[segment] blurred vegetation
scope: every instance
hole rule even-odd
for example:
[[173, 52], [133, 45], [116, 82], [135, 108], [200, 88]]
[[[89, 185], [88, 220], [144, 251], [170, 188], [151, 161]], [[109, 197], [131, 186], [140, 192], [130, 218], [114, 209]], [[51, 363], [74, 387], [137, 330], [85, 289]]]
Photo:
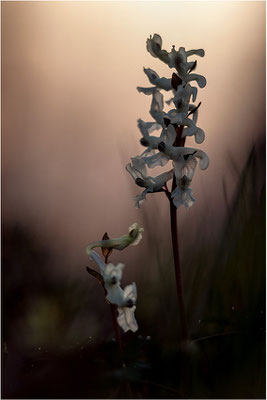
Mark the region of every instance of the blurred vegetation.
[[39, 242], [38, 237], [25, 227], [3, 225], [2, 276], [2, 314], [3, 318], [2, 339], [2, 398], [265, 398], [265, 318], [266, 314], [265, 261], [265, 141], [252, 148], [243, 169], [239, 174], [235, 194], [231, 200], [227, 199], [226, 188], [227, 178], [224, 183], [227, 217], [224, 224], [212, 239], [208, 241], [199, 232], [197, 242], [182, 250], [182, 264], [191, 342], [185, 350], [180, 347], [180, 332], [173, 264], [169, 238], [163, 240], [160, 231], [153, 229], [158, 210], [144, 215], [144, 225], [150, 241], [146, 268], [136, 270], [136, 280], [138, 288], [137, 316], [139, 329], [135, 334], [129, 332], [123, 335], [124, 348], [123, 367], [113, 337], [111, 316], [103, 297], [102, 289], [85, 271], [84, 280], [68, 280], [51, 273], [49, 266], [52, 256]]

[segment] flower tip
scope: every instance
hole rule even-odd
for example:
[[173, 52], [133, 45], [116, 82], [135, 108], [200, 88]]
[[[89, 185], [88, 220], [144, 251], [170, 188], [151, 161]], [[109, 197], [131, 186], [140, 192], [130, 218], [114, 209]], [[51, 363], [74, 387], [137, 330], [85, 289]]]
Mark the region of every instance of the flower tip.
[[86, 249], [86, 254], [90, 256], [90, 255], [92, 252], [93, 251], [91, 247], [89, 246], [87, 246]]
[[131, 245], [135, 246], [136, 245], [141, 241], [142, 237], [142, 233], [144, 230], [144, 228], [140, 227], [139, 226], [137, 223], [133, 223], [129, 228], [129, 235], [131, 239], [132, 240]]
[[204, 88], [206, 86], [207, 82], [205, 77], [202, 77], [202, 79], [199, 79], [198, 83], [200, 88]]

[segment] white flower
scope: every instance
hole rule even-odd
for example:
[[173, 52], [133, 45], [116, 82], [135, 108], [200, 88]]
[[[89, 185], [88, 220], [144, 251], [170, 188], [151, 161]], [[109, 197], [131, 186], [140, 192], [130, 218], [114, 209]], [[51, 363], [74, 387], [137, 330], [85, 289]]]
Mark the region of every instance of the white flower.
[[109, 263], [108, 265], [107, 263], [105, 270], [103, 274], [104, 286], [107, 292], [106, 297], [106, 298], [109, 302], [113, 304], [117, 304], [120, 302], [123, 295], [123, 291], [120, 286], [120, 282], [122, 275], [122, 270], [125, 266], [124, 264], [120, 263], [116, 266], [111, 263]]
[[[170, 126], [165, 123], [169, 120], [169, 124], [176, 124], [185, 126], [182, 137], [194, 135], [196, 143], [201, 144], [205, 137], [204, 131], [195, 125], [197, 120], [198, 114], [197, 110], [195, 105], [186, 102], [189, 101], [189, 97], [195, 92], [190, 89], [194, 89], [190, 85], [186, 85], [191, 87], [187, 89], [183, 88], [177, 90], [178, 94], [174, 96], [173, 100], [178, 108], [172, 109], [166, 113], [162, 110], [164, 106], [163, 101], [163, 96], [157, 88], [138, 88], [139, 91], [147, 95], [152, 94], [152, 101], [150, 111], [150, 113], [157, 123], [145, 123], [141, 120], [141, 124], [151, 124], [151, 131], [158, 129], [158, 125], [162, 126], [163, 130]], [[158, 138], [154, 136], [150, 136], [146, 130], [146, 126], [139, 126], [139, 127], [143, 135], [143, 139], [141, 139], [141, 144], [147, 146], [151, 149], [156, 149], [158, 142]], [[196, 108], [196, 110], [193, 114], [193, 120], [187, 117], [189, 111], [191, 111]]]
[[127, 163], [126, 169], [134, 179], [136, 184], [141, 187], [144, 187], [145, 189], [142, 193], [134, 198], [136, 201], [136, 207], [139, 208], [141, 203], [145, 200], [147, 193], [151, 193], [160, 191], [167, 181], [173, 177], [173, 170], [163, 173], [155, 177], [147, 176], [147, 173], [145, 163], [145, 158], [137, 157], [132, 159], [132, 165]]
[[167, 129], [163, 128], [159, 137], [153, 136], [149, 133], [161, 127], [158, 123], [149, 122], [145, 122], [141, 119], [139, 119], [138, 122], [138, 126], [140, 130], [143, 137], [140, 141], [140, 142], [143, 146], [148, 147], [148, 150], [141, 155], [150, 155], [147, 153], [150, 153], [152, 149], [153, 150], [159, 149], [158, 148], [159, 143], [163, 141], [164, 143], [172, 145], [174, 142], [176, 138], [176, 133], [174, 127], [170, 124]]
[[193, 153], [194, 158], [199, 158], [199, 166], [201, 170], [205, 170], [209, 165], [209, 159], [206, 153], [200, 150], [194, 149], [195, 148], [177, 147], [171, 146], [164, 143], [161, 143], [159, 146], [160, 151], [167, 155], [170, 159], [174, 161], [178, 161], [181, 155], [182, 156], [187, 157]]
[[125, 333], [129, 330], [133, 331], [134, 333], [138, 328], [138, 327], [134, 314], [136, 308], [135, 303], [136, 305], [137, 293], [136, 285], [134, 282], [133, 284], [126, 286], [123, 292], [123, 296], [121, 298], [121, 303], [116, 305], [118, 305], [118, 315], [117, 319], [118, 323], [124, 331]]
[[178, 75], [182, 78], [185, 83], [195, 80], [198, 84], [200, 88], [204, 88], [206, 84], [206, 80], [204, 76], [197, 74], [189, 74], [196, 66], [196, 61], [192, 62], [187, 62], [187, 57], [194, 54], [203, 57], [205, 54], [204, 49], [192, 50], [186, 52], [184, 48], [180, 47], [178, 51], [175, 50], [175, 46], [174, 45], [171, 51], [168, 55], [169, 59], [168, 67], [172, 68], [176, 68]]
[[192, 191], [189, 187], [191, 183], [193, 177], [197, 162], [195, 158], [194, 153], [189, 155], [184, 156], [180, 155], [176, 161], [173, 161], [175, 177], [176, 177], [176, 185], [177, 185], [176, 189], [172, 192], [171, 197], [173, 198], [173, 202], [176, 207], [179, 208], [179, 206], [183, 205], [187, 208], [191, 207], [195, 200], [192, 195]]
[[124, 264], [120, 263], [116, 266], [111, 263], [105, 264], [101, 257], [93, 250], [92, 250], [90, 254], [90, 259], [96, 262], [100, 269], [106, 291], [107, 292], [106, 297], [109, 302], [113, 304], [117, 304], [117, 303], [122, 301], [123, 295], [123, 291], [120, 287], [120, 282], [122, 275], [122, 271], [125, 266]]
[[147, 95], [152, 95], [152, 101], [150, 109], [150, 113], [157, 123], [159, 123], [162, 127], [166, 127], [164, 123], [164, 117], [165, 113], [162, 112], [164, 107], [163, 96], [159, 89], [155, 87], [151, 88], [145, 88], [137, 87], [138, 91]]
[[114, 285], [121, 282], [120, 281], [122, 276], [122, 271], [125, 266], [124, 264], [120, 263], [116, 266], [111, 263], [107, 263], [106, 267], [103, 274], [104, 283], [107, 285]]
[[192, 99], [193, 103], [196, 100], [197, 92], [198, 91], [196, 87], [192, 87], [189, 83], [185, 86], [181, 85], [178, 86], [177, 91], [175, 91], [175, 93], [174, 97], [167, 102], [165, 103], [170, 104], [171, 100], [175, 105], [175, 107], [179, 110], [186, 111], [187, 113], [189, 105], [192, 95]]
[[172, 87], [171, 80], [170, 78], [168, 79], [164, 77], [160, 78], [158, 74], [153, 70], [149, 68], [148, 69], [144, 68], [144, 71], [148, 78], [151, 84], [155, 85], [157, 88], [166, 90], [167, 91], [174, 89]]
[[187, 209], [189, 208], [194, 204], [195, 200], [193, 196], [192, 195], [192, 190], [189, 188], [181, 190], [181, 189], [177, 186], [175, 190], [172, 192], [171, 196], [173, 200], [173, 204], [178, 208], [182, 205], [184, 205]]
[[[100, 256], [96, 252], [92, 250], [90, 254], [90, 259], [96, 262], [100, 269], [102, 276], [103, 276], [104, 286], [106, 290], [106, 299], [112, 304], [117, 305], [118, 315], [117, 320], [119, 324], [126, 333], [129, 330], [136, 331], [138, 327], [134, 314], [136, 307], [137, 292], [136, 283], [126, 286], [124, 290], [120, 287], [120, 282], [122, 275], [122, 271], [125, 266], [124, 264], [120, 263], [116, 266], [111, 263], [105, 264]], [[134, 223], [129, 228], [129, 234], [132, 234], [135, 230], [137, 234], [133, 244], [138, 244], [142, 237], [138, 224]]]
[[129, 233], [121, 236], [122, 237], [117, 238], [98, 241], [90, 243], [86, 248], [86, 252], [89, 256], [90, 255], [94, 247], [108, 248], [120, 250], [124, 249], [130, 245], [137, 245], [140, 241], [142, 237], [142, 233], [144, 229], [140, 227], [136, 222], [129, 227]]
[[150, 38], [146, 40], [148, 41], [146, 43], [148, 52], [153, 56], [153, 57], [158, 58], [162, 61], [168, 64], [169, 60], [168, 56], [168, 52], [166, 50], [162, 50], [162, 39], [160, 35], [154, 33], [153, 38], [150, 34]]

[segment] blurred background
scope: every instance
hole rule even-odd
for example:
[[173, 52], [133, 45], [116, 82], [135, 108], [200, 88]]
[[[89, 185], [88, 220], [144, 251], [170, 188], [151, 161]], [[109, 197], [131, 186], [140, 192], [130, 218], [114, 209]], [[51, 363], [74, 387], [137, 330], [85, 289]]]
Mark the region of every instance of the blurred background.
[[[170, 2], [2, 2], [2, 320], [2, 397], [10, 398], [265, 398], [265, 52], [265, 2]], [[211, 159], [207, 171], [196, 170], [192, 185], [196, 202], [192, 208], [178, 210], [179, 236], [189, 330], [193, 342], [186, 352], [179, 347], [180, 329], [170, 240], [169, 207], [164, 194], [149, 195], [139, 210], [135, 209], [132, 197], [140, 191], [124, 168], [130, 159], [143, 151], [136, 122], [138, 118], [149, 121], [150, 98], [137, 92], [136, 86], [149, 86], [142, 67], [151, 68], [168, 78], [172, 70], [146, 52], [146, 40], [153, 32], [162, 35], [164, 49], [170, 51], [172, 44], [190, 49], [204, 47], [206, 56], [199, 59], [196, 72], [207, 77], [207, 87], [199, 90], [197, 100], [201, 102], [198, 125], [206, 132], [206, 140], [199, 146], [189, 137], [186, 145], [203, 149]], [[146, 230], [139, 246], [112, 253], [109, 261], [126, 263], [122, 286], [135, 281], [138, 289], [137, 318], [139, 329], [136, 334], [123, 334], [126, 368], [120, 367], [109, 308], [105, 302], [102, 289], [85, 270], [86, 265], [94, 266], [85, 253], [86, 244], [101, 239], [106, 230], [111, 238], [121, 236], [132, 222], [138, 222]]]

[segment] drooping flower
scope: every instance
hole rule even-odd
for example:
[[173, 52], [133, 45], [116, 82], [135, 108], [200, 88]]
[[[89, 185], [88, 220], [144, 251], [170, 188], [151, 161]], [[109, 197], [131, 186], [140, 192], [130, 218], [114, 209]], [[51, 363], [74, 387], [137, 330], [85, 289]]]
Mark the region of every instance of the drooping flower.
[[122, 295], [123, 297], [123, 292], [120, 286], [120, 282], [122, 275], [122, 271], [125, 265], [119, 262], [116, 266], [111, 263], [105, 264], [101, 257], [93, 250], [92, 250], [90, 254], [90, 259], [96, 262], [100, 269], [103, 280], [104, 286], [106, 290], [106, 297], [109, 302], [113, 304], [116, 304], [121, 301]]
[[136, 223], [133, 223], [129, 228], [129, 233], [121, 236], [122, 237], [117, 238], [98, 241], [90, 243], [86, 248], [86, 253], [89, 255], [94, 248], [98, 247], [105, 248], [109, 248], [113, 249], [122, 250], [129, 246], [130, 245], [134, 246], [138, 244], [142, 238], [142, 232], [145, 230]]
[[103, 279], [104, 285], [106, 292], [106, 299], [112, 304], [117, 306], [118, 315], [117, 319], [118, 323], [122, 328], [126, 332], [131, 329], [134, 333], [138, 328], [138, 326], [134, 314], [136, 307], [137, 291], [135, 283], [126, 286], [124, 290], [120, 287], [120, 282], [122, 275], [122, 271], [125, 266], [124, 264], [120, 263], [116, 266], [111, 263], [105, 264], [99, 255], [93, 250], [92, 250], [90, 254], [90, 259], [96, 262], [100, 269]]

